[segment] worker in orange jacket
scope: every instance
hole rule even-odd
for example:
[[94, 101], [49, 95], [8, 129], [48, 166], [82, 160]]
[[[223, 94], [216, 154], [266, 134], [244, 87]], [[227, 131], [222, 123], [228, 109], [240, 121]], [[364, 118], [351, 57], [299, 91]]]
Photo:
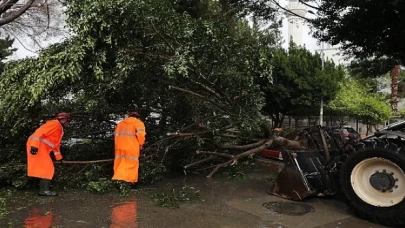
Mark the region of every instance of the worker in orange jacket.
[[129, 113], [129, 117], [118, 123], [114, 133], [115, 137], [115, 151], [114, 168], [113, 166], [114, 174], [111, 180], [119, 180], [127, 182], [131, 184], [133, 189], [137, 187], [138, 177], [139, 164], [140, 150], [142, 150], [145, 139], [146, 132], [144, 123], [139, 119], [141, 115], [134, 111]]
[[49, 187], [54, 174], [54, 166], [52, 156], [57, 160], [62, 160], [62, 155], [60, 152], [60, 146], [62, 137], [64, 132], [63, 129], [68, 126], [71, 120], [71, 116], [67, 113], [58, 113], [54, 120], [49, 120], [38, 128], [28, 139], [26, 144], [27, 160], [27, 175], [30, 177], [40, 178], [40, 187], [39, 196], [56, 196], [57, 192], [50, 191]]

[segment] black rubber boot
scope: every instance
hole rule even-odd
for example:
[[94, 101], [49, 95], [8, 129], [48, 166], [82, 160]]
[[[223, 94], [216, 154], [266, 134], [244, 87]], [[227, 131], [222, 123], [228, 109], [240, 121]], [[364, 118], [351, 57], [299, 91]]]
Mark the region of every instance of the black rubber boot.
[[134, 182], [130, 184], [131, 189], [137, 189], [137, 182]]
[[50, 184], [51, 181], [46, 179], [40, 179], [40, 190], [38, 195], [41, 196], [57, 196], [58, 194], [56, 192], [52, 191], [49, 190]]

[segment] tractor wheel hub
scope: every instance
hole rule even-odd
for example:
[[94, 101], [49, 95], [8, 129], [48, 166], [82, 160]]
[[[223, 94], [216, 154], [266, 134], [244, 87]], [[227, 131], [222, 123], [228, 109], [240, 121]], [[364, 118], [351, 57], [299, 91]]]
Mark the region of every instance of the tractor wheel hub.
[[395, 180], [393, 176], [388, 173], [384, 172], [377, 172], [372, 175], [371, 176], [369, 181], [370, 181], [371, 186], [377, 190], [384, 191], [386, 191], [392, 189], [395, 185]]

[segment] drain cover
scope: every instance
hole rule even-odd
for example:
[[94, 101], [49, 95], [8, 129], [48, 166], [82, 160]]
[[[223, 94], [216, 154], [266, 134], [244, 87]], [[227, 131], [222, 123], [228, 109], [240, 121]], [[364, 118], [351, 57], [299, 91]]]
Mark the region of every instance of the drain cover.
[[314, 208], [310, 205], [301, 203], [285, 202], [267, 202], [263, 204], [264, 207], [272, 211], [280, 214], [293, 215], [301, 215], [305, 214], [309, 212], [314, 212]]

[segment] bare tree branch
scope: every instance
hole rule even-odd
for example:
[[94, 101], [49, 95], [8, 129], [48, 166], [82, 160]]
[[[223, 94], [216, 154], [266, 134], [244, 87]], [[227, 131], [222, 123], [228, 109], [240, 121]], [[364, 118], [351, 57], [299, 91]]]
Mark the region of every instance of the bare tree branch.
[[171, 44], [158, 30], [155, 26], [153, 22], [151, 20], [151, 24], [153, 29], [162, 39], [166, 44], [174, 53], [176, 52], [174, 47]]
[[209, 156], [209, 157], [195, 162], [191, 163], [182, 167], [185, 169], [186, 169], [190, 167], [198, 165], [208, 161], [214, 160], [217, 157], [213, 156]]
[[321, 10], [321, 8], [314, 6], [311, 5], [302, 0], [299, 0], [299, 2], [306, 6], [311, 7], [309, 8], [315, 9], [319, 11]]
[[251, 144], [243, 145], [216, 145], [218, 149], [228, 149], [243, 150], [247, 150], [255, 148], [262, 145], [267, 141], [265, 140], [261, 140], [259, 141]]
[[233, 163], [234, 162], [236, 161], [233, 159], [230, 160], [224, 163], [218, 165], [211, 171], [207, 177], [207, 178], [211, 178], [220, 168], [225, 167]]
[[185, 136], [187, 137], [200, 135], [211, 132], [212, 131], [203, 131], [201, 132], [186, 133], [176, 132], [170, 132], [166, 134], [169, 136], [176, 136], [185, 137]]
[[207, 151], [196, 151], [196, 154], [204, 154], [211, 155], [219, 157], [231, 158], [232, 160], [235, 156], [228, 154], [215, 152]]
[[313, 20], [299, 15], [289, 10], [284, 7], [282, 7], [279, 3], [274, 0], [271, 1], [275, 4], [281, 9], [289, 13], [290, 14], [291, 14], [305, 20], [306, 21], [310, 22]]
[[58, 161], [54, 161], [55, 164], [91, 164], [98, 163], [111, 162], [115, 160], [113, 159], [103, 159], [105, 160], [101, 160], [85, 161], [62, 161], [64, 162]]
[[295, 141], [286, 139], [282, 137], [275, 137], [273, 140], [273, 144], [276, 145], [285, 147], [287, 149], [305, 149], [305, 146], [300, 144], [300, 141]]
[[[226, 162], [219, 164], [208, 174], [207, 178], [211, 178], [220, 168], [225, 167], [231, 165], [233, 165], [237, 163], [238, 159], [245, 157], [250, 156], [261, 151], [266, 148], [270, 147], [270, 146], [273, 142], [273, 140], [266, 140], [265, 143], [260, 146], [249, 150], [239, 154], [231, 157], [231, 159]], [[214, 155], [212, 152], [209, 154]], [[207, 152], [204, 153], [207, 154]], [[223, 155], [225, 154], [220, 154]], [[230, 156], [232, 155], [227, 155]]]
[[114, 132], [114, 129], [108, 129], [104, 130], [96, 131], [88, 132], [84, 133], [75, 135], [69, 136], [69, 138], [75, 138], [83, 136], [94, 135], [101, 134], [109, 132]]
[[169, 86], [169, 89], [173, 89], [181, 91], [192, 95], [200, 98], [205, 100], [209, 102], [215, 106], [219, 108], [223, 111], [227, 111], [228, 109], [227, 107], [217, 102], [199, 94], [188, 90], [173, 86]]
[[0, 15], [4, 13], [8, 10], [20, 0], [3, 0], [3, 2], [0, 6]]
[[32, 52], [33, 53], [38, 53], [38, 52], [31, 49], [27, 48], [24, 44], [18, 37], [19, 36], [17, 36], [12, 32], [5, 28], [2, 28], [9, 33], [11, 35], [19, 42], [22, 47], [28, 51]]
[[[0, 19], [0, 26], [7, 24], [13, 21], [19, 17], [29, 9], [34, 2], [36, 0], [29, 0], [21, 9], [14, 14], [12, 14], [4, 18]], [[17, 0], [11, 0], [14, 1], [19, 1]]]
[[[193, 80], [189, 80], [193, 83], [201, 87], [207, 91], [212, 94], [217, 98], [219, 99], [223, 99], [223, 97], [213, 89], [209, 87], [208, 86], [203, 84], [200, 82], [195, 81]], [[198, 75], [198, 73], [191, 69], [190, 69], [192, 72]]]

